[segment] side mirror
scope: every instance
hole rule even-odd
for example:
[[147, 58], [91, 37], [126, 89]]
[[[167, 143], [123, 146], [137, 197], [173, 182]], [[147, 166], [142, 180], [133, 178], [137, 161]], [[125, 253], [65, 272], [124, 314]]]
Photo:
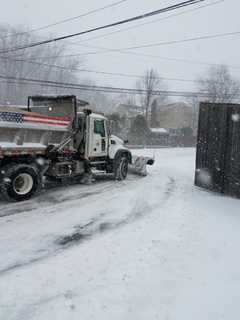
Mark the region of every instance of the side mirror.
[[128, 144], [129, 142], [129, 140], [124, 140], [124, 144]]
[[107, 129], [109, 136], [111, 135], [113, 131], [114, 121], [112, 120], [108, 120], [107, 125], [108, 131]]

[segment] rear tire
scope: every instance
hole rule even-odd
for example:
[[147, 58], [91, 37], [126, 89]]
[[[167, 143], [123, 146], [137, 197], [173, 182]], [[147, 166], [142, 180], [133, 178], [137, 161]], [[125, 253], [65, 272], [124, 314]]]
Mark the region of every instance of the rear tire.
[[4, 176], [1, 185], [1, 191], [5, 199], [15, 201], [22, 201], [26, 200], [30, 198], [40, 189], [41, 185], [41, 179], [37, 169], [33, 166], [26, 164], [11, 164], [11, 165], [4, 167], [2, 170]]
[[121, 181], [126, 179], [128, 172], [128, 159], [124, 156], [121, 157], [115, 160], [116, 161], [114, 171], [114, 176], [115, 180]]

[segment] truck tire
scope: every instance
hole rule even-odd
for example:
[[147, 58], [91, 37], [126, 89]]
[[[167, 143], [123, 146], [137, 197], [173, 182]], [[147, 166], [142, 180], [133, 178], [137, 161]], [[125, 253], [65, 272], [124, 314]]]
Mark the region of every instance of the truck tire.
[[115, 180], [122, 181], [120, 180], [125, 180], [127, 176], [128, 172], [128, 160], [125, 156], [121, 156], [115, 160], [114, 171], [114, 176]]
[[15, 201], [22, 201], [26, 200], [30, 198], [40, 189], [41, 185], [41, 179], [40, 175], [35, 167], [27, 164], [12, 164], [1, 169], [3, 173], [4, 171], [4, 176], [3, 180], [1, 184], [1, 191], [5, 199]]

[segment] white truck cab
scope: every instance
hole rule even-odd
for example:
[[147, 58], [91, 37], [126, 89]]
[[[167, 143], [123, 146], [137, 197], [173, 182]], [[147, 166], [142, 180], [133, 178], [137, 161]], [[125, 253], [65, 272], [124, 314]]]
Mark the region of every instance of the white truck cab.
[[107, 118], [99, 114], [91, 113], [93, 114], [90, 114], [87, 120], [86, 135], [86, 154], [87, 158], [107, 157], [108, 156], [109, 144], [109, 135], [107, 123]]
[[[107, 172], [114, 172], [114, 168], [116, 168], [116, 162], [123, 161], [128, 162], [129, 165], [132, 161], [132, 157], [131, 153], [124, 145], [123, 140], [111, 134], [109, 127], [109, 122], [107, 118], [101, 114], [93, 113], [89, 110], [77, 113], [78, 122], [78, 129], [82, 132], [80, 138], [83, 143], [84, 149], [83, 151], [85, 158], [89, 160], [93, 166], [99, 164], [102, 169], [105, 164], [108, 167]], [[126, 176], [124, 174], [124, 179]]]

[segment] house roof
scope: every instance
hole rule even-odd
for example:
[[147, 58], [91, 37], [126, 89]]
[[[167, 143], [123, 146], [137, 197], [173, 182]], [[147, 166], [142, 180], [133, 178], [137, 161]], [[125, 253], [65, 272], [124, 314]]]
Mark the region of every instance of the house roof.
[[157, 133], [168, 134], [168, 131], [164, 128], [150, 128], [150, 129], [153, 133]]
[[126, 110], [127, 111], [131, 111], [129, 112], [133, 111], [142, 112], [143, 110], [143, 108], [141, 106], [128, 104], [119, 104], [117, 108], [118, 109]]

